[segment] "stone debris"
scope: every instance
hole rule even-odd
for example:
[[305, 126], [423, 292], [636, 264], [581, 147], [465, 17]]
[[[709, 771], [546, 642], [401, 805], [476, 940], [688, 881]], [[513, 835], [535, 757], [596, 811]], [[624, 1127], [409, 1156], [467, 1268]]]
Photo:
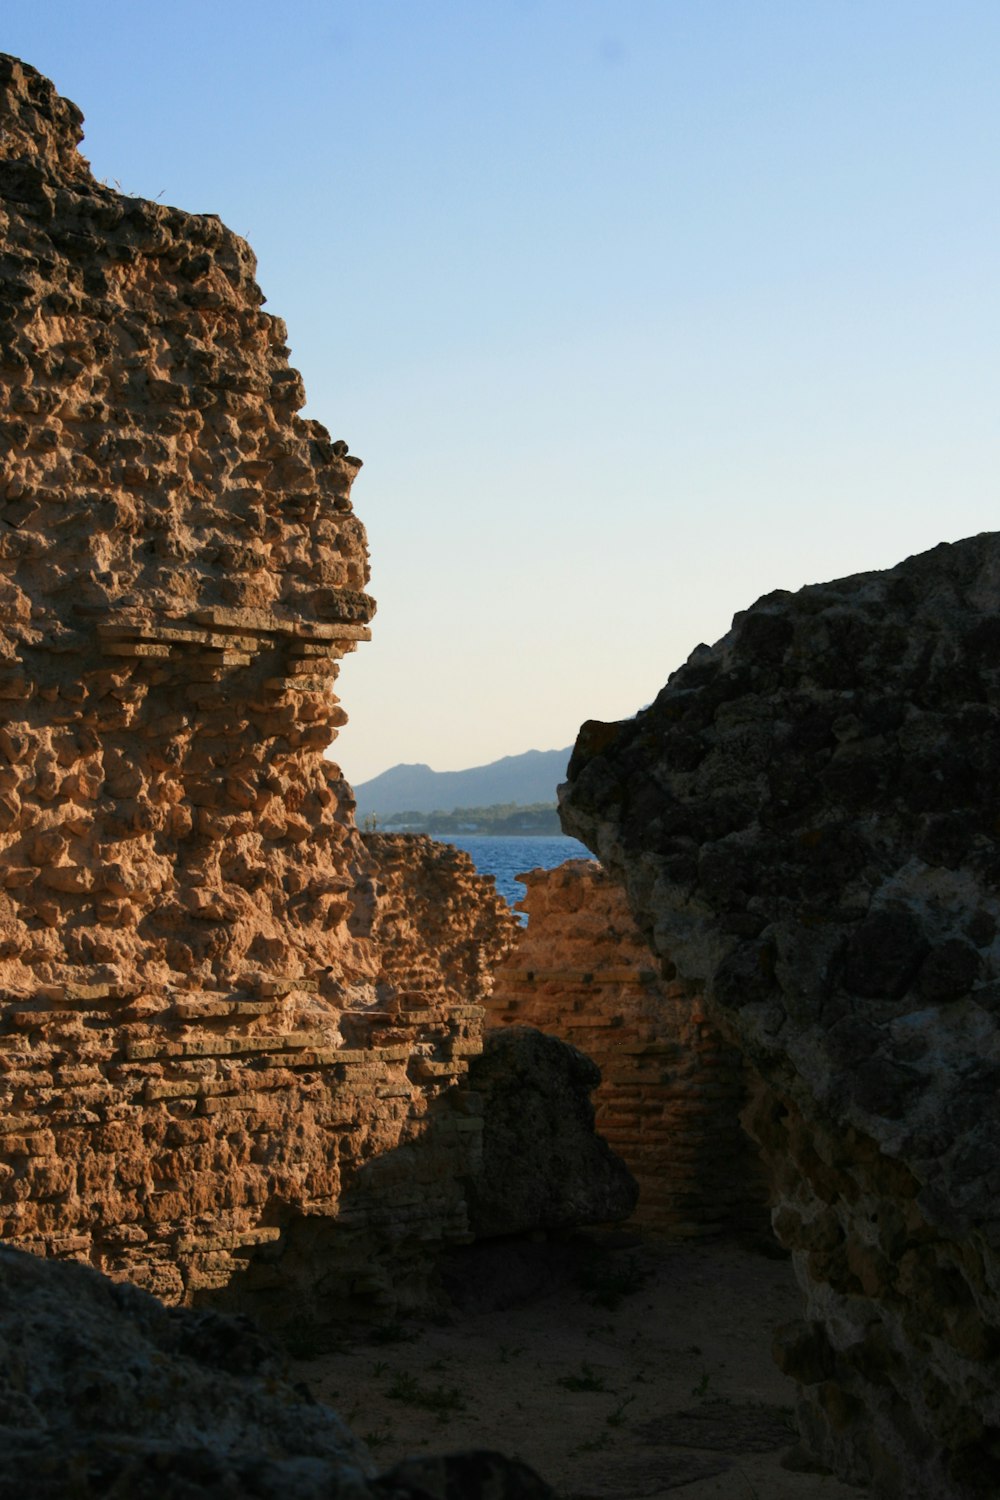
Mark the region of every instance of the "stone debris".
[[488, 1024], [531, 1026], [570, 1042], [598, 1065], [601, 1077], [593, 1096], [597, 1131], [628, 1166], [640, 1189], [631, 1224], [676, 1238], [766, 1227], [766, 1190], [757, 1156], [739, 1121], [746, 1094], [744, 1064], [707, 1016], [702, 997], [671, 970], [668, 979], [636, 926], [620, 886], [594, 861], [574, 860], [550, 870], [538, 869], [519, 876], [527, 890], [519, 908], [529, 914], [529, 923], [518, 932], [516, 945], [498, 966], [486, 1007]]
[[0, 1248], [0, 1500], [98, 1500], [287, 1500], [442, 1500], [458, 1494], [465, 1500], [546, 1500], [553, 1492], [522, 1464], [491, 1453], [468, 1453], [410, 1461], [379, 1477], [370, 1453], [330, 1409], [316, 1402], [302, 1384], [291, 1385], [276, 1354], [249, 1323], [210, 1312], [168, 1307], [130, 1285], [113, 1283], [85, 1267], [50, 1263]]
[[805, 1319], [778, 1336], [778, 1362], [801, 1382], [800, 1424], [810, 1447], [844, 1479], [870, 1483], [875, 1496], [947, 1500], [1000, 1493], [1000, 1214], [1000, 1031], [1000, 914], [997, 809], [1000, 767], [1000, 535], [986, 534], [909, 558], [893, 569], [765, 597], [740, 616], [717, 646], [698, 648], [646, 711], [621, 724], [583, 726], [561, 806], [565, 830], [584, 841], [627, 889], [631, 909], [657, 953], [703, 994], [710, 1017], [747, 1058], [757, 1079], [747, 1121], [769, 1169], [777, 1237], [791, 1250], [806, 1300]]

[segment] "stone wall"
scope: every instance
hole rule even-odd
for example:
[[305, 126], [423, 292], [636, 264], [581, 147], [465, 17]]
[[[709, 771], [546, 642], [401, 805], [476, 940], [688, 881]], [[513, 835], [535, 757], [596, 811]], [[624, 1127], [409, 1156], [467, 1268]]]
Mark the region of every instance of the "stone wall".
[[3, 1238], [40, 1254], [76, 1257], [175, 1301], [231, 1286], [226, 1300], [265, 1316], [300, 1311], [321, 1286], [325, 1312], [387, 1315], [424, 1297], [428, 1245], [469, 1238], [464, 1181], [476, 1172], [482, 1146], [482, 1101], [465, 1083], [470, 1058], [481, 1051], [485, 966], [507, 943], [511, 919], [465, 855], [427, 840], [379, 837], [353, 919], [356, 935], [383, 956], [367, 1002], [339, 1011], [335, 1023], [320, 1002], [319, 978], [265, 979], [229, 991], [92, 984], [5, 1002], [0, 1013], [5, 1109], [0, 1191]]
[[342, 658], [370, 635], [365, 534], [350, 505], [358, 461], [317, 422], [301, 419], [302, 379], [288, 366], [284, 324], [263, 311], [251, 249], [216, 219], [125, 196], [95, 182], [78, 150], [81, 114], [30, 67], [0, 56], [0, 375], [9, 394], [0, 429], [0, 1228], [6, 1242], [52, 1256], [77, 1257], [177, 1301], [233, 1284], [265, 1301], [279, 1264], [315, 1278], [296, 1251], [320, 1223], [337, 1224], [337, 1297], [390, 1305], [399, 1292], [372, 1252], [467, 1234], [460, 1179], [474, 1169], [481, 1130], [474, 1092], [462, 1088], [468, 1057], [479, 1050], [485, 975], [510, 937], [509, 912], [463, 856], [423, 840], [362, 839], [354, 825], [352, 793], [324, 752], [346, 717], [333, 690]]
[[528, 891], [520, 907], [530, 918], [496, 972], [493, 991], [486, 1001], [488, 1024], [526, 1024], [569, 1041], [597, 1063], [603, 1079], [593, 1093], [597, 1129], [628, 1166], [640, 1187], [633, 1223], [674, 1236], [693, 1236], [766, 1225], [764, 1184], [756, 1154], [738, 1120], [746, 1095], [743, 1062], [709, 1019], [701, 996], [656, 959], [638, 930], [621, 888], [595, 863], [581, 860], [520, 875]]
[[562, 818], [625, 886], [637, 921], [655, 949], [704, 994], [708, 1014], [749, 1060], [757, 1079], [750, 1125], [760, 1143], [775, 1198], [774, 1228], [795, 1259], [806, 1316], [779, 1337], [780, 1362], [801, 1383], [800, 1422], [806, 1441], [841, 1475], [895, 1500], [943, 1500], [1000, 1494], [1000, 897], [1000, 651], [1000, 535], [985, 534], [907, 559], [896, 568], [766, 597], [735, 619], [730, 633], [713, 647], [699, 647], [648, 708], [620, 725], [585, 724], [570, 765]]

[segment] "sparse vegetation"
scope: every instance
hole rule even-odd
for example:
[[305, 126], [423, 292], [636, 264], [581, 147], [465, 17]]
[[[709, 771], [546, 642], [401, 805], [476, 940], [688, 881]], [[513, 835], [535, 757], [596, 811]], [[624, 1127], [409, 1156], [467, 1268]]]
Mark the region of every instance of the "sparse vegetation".
[[362, 1439], [372, 1452], [376, 1452], [381, 1448], [394, 1441], [394, 1432], [387, 1427], [362, 1434]]
[[607, 1415], [606, 1420], [607, 1425], [615, 1428], [619, 1428], [625, 1425], [625, 1413], [628, 1407], [635, 1401], [635, 1395], [630, 1395], [619, 1402], [617, 1406]]
[[456, 1412], [465, 1410], [466, 1403], [457, 1386], [446, 1386], [440, 1383], [434, 1387], [421, 1385], [416, 1376], [407, 1372], [400, 1372], [385, 1394], [390, 1399], [428, 1411], [443, 1421]]

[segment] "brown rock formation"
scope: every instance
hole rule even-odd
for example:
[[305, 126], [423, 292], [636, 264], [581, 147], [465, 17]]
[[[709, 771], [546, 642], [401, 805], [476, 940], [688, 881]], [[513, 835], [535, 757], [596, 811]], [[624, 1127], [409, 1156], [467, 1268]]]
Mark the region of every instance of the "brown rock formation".
[[598, 1065], [602, 1079], [593, 1092], [597, 1130], [628, 1166], [640, 1188], [632, 1223], [682, 1237], [758, 1227], [764, 1219], [765, 1190], [757, 1157], [738, 1119], [747, 1094], [740, 1054], [724, 1041], [706, 1014], [703, 999], [670, 969], [667, 979], [638, 929], [620, 886], [596, 863], [580, 860], [520, 876], [528, 891], [520, 906], [530, 918], [496, 972], [493, 991], [486, 1000], [488, 1024], [527, 1025], [571, 1042]]
[[468, 1234], [460, 1179], [475, 1171], [482, 1125], [461, 1083], [479, 1038], [486, 970], [509, 940], [510, 914], [465, 857], [422, 841], [361, 840], [349, 788], [323, 753], [345, 717], [332, 690], [341, 657], [369, 635], [365, 534], [349, 503], [358, 462], [317, 423], [297, 417], [303, 383], [287, 363], [284, 324], [262, 311], [250, 248], [216, 220], [121, 195], [95, 182], [77, 151], [81, 115], [33, 70], [6, 56], [0, 59], [0, 319], [6, 404], [0, 477], [0, 1233], [8, 1242], [49, 1255], [78, 1257], [175, 1300], [224, 1286], [242, 1268], [241, 1289], [262, 1299], [281, 1268], [303, 1283], [320, 1272], [297, 1253], [305, 1224], [336, 1222], [336, 1301], [392, 1305], [398, 1293], [376, 1252]]
[[263, 311], [250, 248], [216, 220], [123, 196], [95, 182], [75, 152], [80, 115], [32, 70], [7, 58], [0, 65], [0, 118], [7, 155], [0, 163], [3, 378], [7, 387], [0, 514], [0, 817], [5, 893], [0, 904], [0, 984], [34, 994], [39, 984], [243, 988], [258, 975], [333, 969], [318, 993], [339, 1005], [366, 970], [343, 926], [357, 853], [345, 783], [321, 754], [345, 718], [332, 691], [340, 657], [369, 635], [365, 537], [349, 503], [358, 463], [323, 428], [294, 414], [304, 398], [300, 377], [287, 366], [284, 326]]
[[750, 1122], [771, 1173], [777, 1235], [791, 1248], [806, 1300], [806, 1320], [781, 1335], [780, 1360], [802, 1383], [801, 1419], [805, 1436], [844, 1477], [870, 1481], [877, 1496], [922, 1500], [995, 1495], [1000, 1489], [1000, 1220], [998, 1216], [1000, 919], [997, 797], [1000, 784], [1000, 535], [983, 535], [906, 560], [894, 569], [762, 598], [714, 648], [699, 647], [647, 710], [620, 726], [585, 726], [571, 764], [563, 820], [626, 885], [632, 910], [658, 952], [704, 992], [711, 1017], [747, 1056], [760, 1080]]

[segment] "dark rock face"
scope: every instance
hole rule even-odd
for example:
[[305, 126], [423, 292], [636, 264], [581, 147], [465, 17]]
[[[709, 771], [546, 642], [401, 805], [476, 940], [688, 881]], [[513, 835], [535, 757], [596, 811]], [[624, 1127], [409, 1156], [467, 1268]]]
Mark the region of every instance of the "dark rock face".
[[761, 1081], [748, 1121], [771, 1171], [776, 1233], [792, 1251], [807, 1301], [806, 1322], [781, 1334], [779, 1360], [802, 1382], [804, 1434], [843, 1477], [870, 1481], [877, 1495], [935, 1499], [1000, 1493], [1000, 1108], [1000, 941], [1000, 536], [989, 533], [908, 559], [894, 569], [762, 598], [714, 648], [699, 647], [646, 711], [619, 726], [584, 725], [563, 791], [562, 823], [625, 882], [633, 910], [654, 947], [704, 990], [715, 1018], [750, 1060]]
[[44, 1261], [2, 1248], [0, 1268], [0, 1500], [66, 1500], [202, 1500], [441, 1500], [456, 1494], [471, 1500], [546, 1500], [553, 1492], [521, 1463], [490, 1453], [468, 1453], [408, 1462], [375, 1479], [369, 1453], [332, 1411], [286, 1380], [272, 1350], [247, 1321], [183, 1309], [169, 1309], [134, 1286], [113, 1283], [86, 1267]]
[[635, 1206], [639, 1190], [630, 1172], [595, 1130], [590, 1094], [600, 1081], [600, 1070], [589, 1058], [567, 1043], [529, 1027], [509, 1027], [485, 1033], [483, 1053], [470, 1062], [469, 1084], [484, 1095], [483, 1165], [468, 1189], [470, 1229], [480, 1238], [541, 1229], [569, 1228], [627, 1218]]

